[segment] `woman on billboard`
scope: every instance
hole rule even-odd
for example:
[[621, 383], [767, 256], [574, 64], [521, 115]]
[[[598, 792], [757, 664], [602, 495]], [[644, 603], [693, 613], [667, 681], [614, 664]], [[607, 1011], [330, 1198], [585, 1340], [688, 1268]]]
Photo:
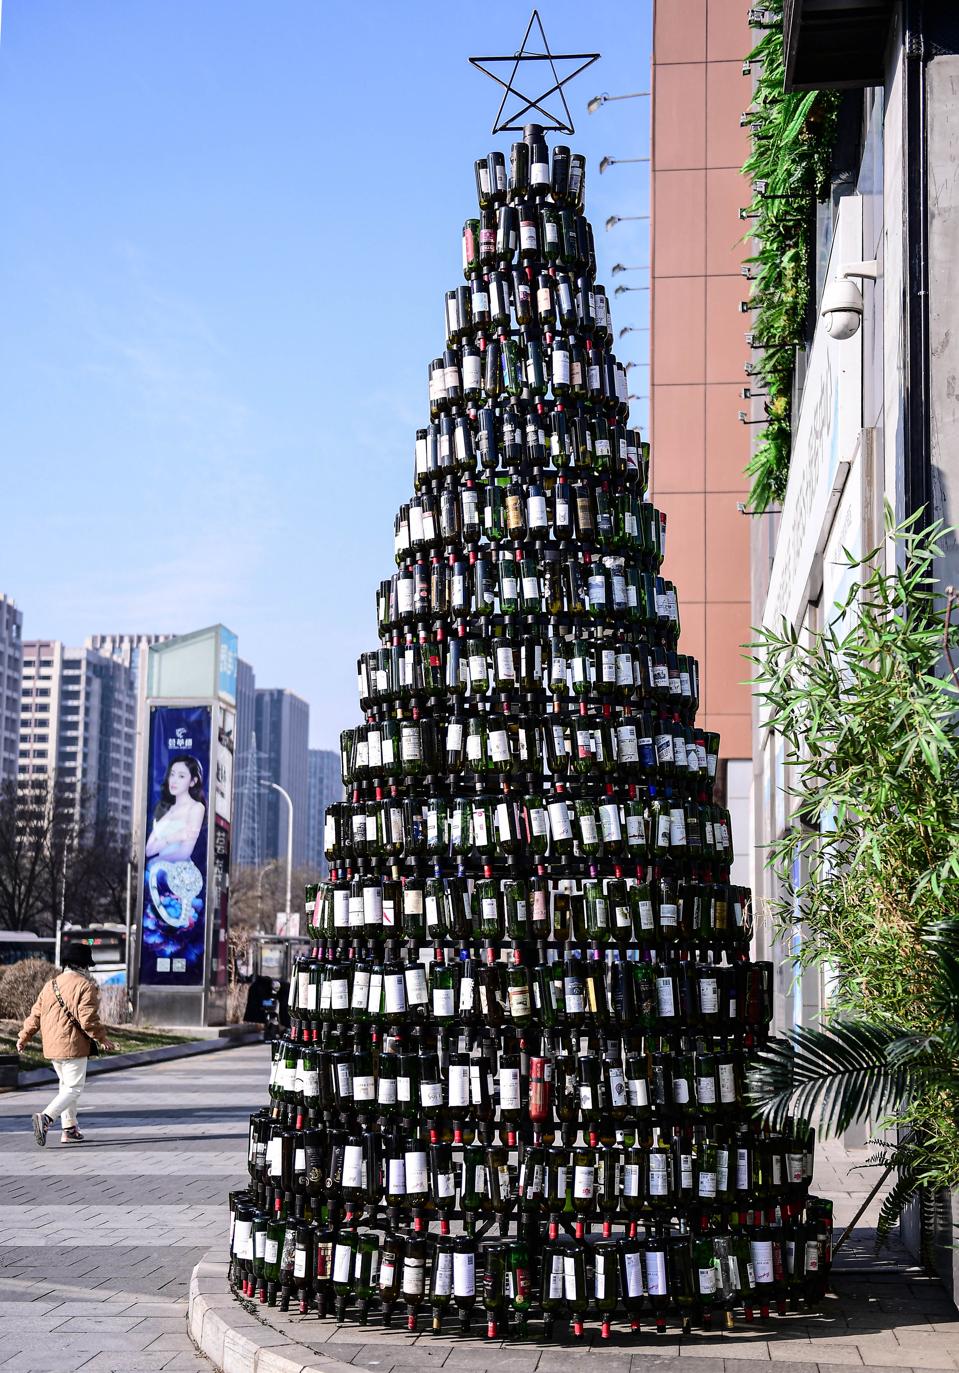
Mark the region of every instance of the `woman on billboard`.
[[178, 928], [187, 928], [195, 922], [197, 910], [195, 903], [203, 886], [202, 875], [191, 859], [204, 824], [206, 808], [202, 764], [191, 754], [181, 754], [171, 759], [166, 771], [145, 852], [151, 894], [156, 912], [166, 924]]

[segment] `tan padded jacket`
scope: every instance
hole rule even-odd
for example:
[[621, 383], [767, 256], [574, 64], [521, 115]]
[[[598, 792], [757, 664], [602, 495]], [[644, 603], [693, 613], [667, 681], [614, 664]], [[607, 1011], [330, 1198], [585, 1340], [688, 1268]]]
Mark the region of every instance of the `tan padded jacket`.
[[[28, 1042], [40, 1029], [44, 1056], [49, 1059], [64, 1059], [90, 1056], [90, 1044], [87, 1035], [101, 1043], [109, 1037], [99, 1018], [99, 986], [79, 972], [69, 970], [58, 974], [44, 985], [30, 1013], [22, 1025], [21, 1038]], [[59, 1005], [53, 989], [54, 979], [65, 1004], [88, 1034], [81, 1033], [71, 1022]]]

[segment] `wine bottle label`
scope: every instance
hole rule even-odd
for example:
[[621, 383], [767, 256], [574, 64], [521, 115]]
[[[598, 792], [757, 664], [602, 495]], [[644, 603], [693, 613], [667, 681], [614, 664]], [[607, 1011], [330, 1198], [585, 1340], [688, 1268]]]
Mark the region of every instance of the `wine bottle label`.
[[420, 1095], [421, 1103], [424, 1108], [441, 1106], [443, 1102], [442, 1084], [438, 1082], [420, 1082]]
[[270, 1239], [265, 1237], [265, 1241], [263, 1254], [263, 1258], [266, 1265], [271, 1266], [277, 1263], [279, 1249], [279, 1245], [277, 1239]]
[[803, 1167], [803, 1155], [800, 1153], [788, 1153], [786, 1156], [789, 1182], [793, 1184], [801, 1184], [804, 1176]]
[[489, 308], [489, 296], [487, 291], [472, 291], [472, 304], [474, 316], [488, 312]]
[[688, 1103], [690, 1099], [689, 1084], [687, 1079], [680, 1077], [674, 1077], [673, 1082], [673, 1099], [674, 1103], [681, 1105]]
[[453, 1293], [456, 1298], [469, 1298], [475, 1296], [475, 1254], [470, 1252], [453, 1251]]
[[605, 577], [601, 574], [589, 576], [587, 584], [587, 592], [590, 605], [594, 607], [606, 605], [606, 584]]
[[749, 1188], [750, 1180], [749, 1153], [747, 1149], [737, 1149], [736, 1166], [736, 1189], [744, 1191]]
[[640, 1194], [640, 1167], [636, 1164], [625, 1164], [623, 1174], [623, 1192], [626, 1197], [638, 1197]]
[[352, 1098], [352, 1068], [350, 1063], [338, 1063], [336, 1066], [336, 1074], [338, 1091], [341, 1098]]
[[415, 964], [406, 968], [404, 972], [407, 999], [409, 1006], [427, 1005], [429, 1000], [428, 989], [425, 970], [421, 964]]
[[405, 1152], [405, 1178], [407, 1194], [411, 1195], [426, 1192], [428, 1188], [428, 1171], [426, 1154], [419, 1150]]
[[397, 1014], [403, 1014], [406, 1010], [406, 995], [404, 978], [402, 973], [386, 974], [385, 983], [386, 1011], [388, 1015]]
[[717, 1165], [716, 1169], [717, 1189], [720, 1192], [726, 1192], [728, 1187], [728, 1177], [729, 1155], [728, 1150], [722, 1146], [717, 1149]]
[[383, 976], [382, 972], [375, 971], [370, 974], [369, 990], [367, 996], [366, 1009], [375, 1015], [380, 1013], [383, 990]]
[[538, 245], [536, 227], [535, 223], [527, 223], [520, 223], [520, 247], [521, 251], [525, 251], [530, 250], [535, 251]]
[[599, 808], [599, 814], [603, 839], [604, 843], [618, 842], [623, 838], [618, 805], [613, 801], [602, 803]]
[[349, 927], [353, 929], [358, 929], [363, 927], [363, 899], [361, 894], [355, 895], [350, 895], [348, 903], [348, 917]]
[[568, 501], [564, 500], [557, 496], [555, 504], [555, 525], [561, 527], [568, 527], [570, 523], [570, 509]]
[[474, 1000], [475, 982], [473, 978], [469, 976], [465, 976], [461, 979], [460, 986], [459, 1005], [458, 1009], [460, 1014], [468, 1014], [472, 1012], [474, 1007]]
[[707, 1267], [700, 1267], [698, 1270], [698, 1287], [699, 1293], [703, 1296], [715, 1296], [717, 1289], [717, 1270], [715, 1266], [711, 1265]]
[[479, 391], [482, 386], [482, 356], [478, 353], [467, 353], [463, 358], [463, 386], [465, 391]]
[[551, 801], [547, 806], [549, 817], [551, 834], [554, 842], [572, 838], [572, 829], [567, 806], [565, 800]]
[[297, 1246], [294, 1253], [293, 1275], [295, 1279], [301, 1279], [305, 1278], [306, 1272], [306, 1252], [305, 1248], [301, 1246]]
[[451, 1018], [455, 1013], [455, 1000], [453, 988], [433, 987], [433, 1015], [439, 1018]]
[[680, 808], [672, 808], [669, 815], [670, 829], [670, 846], [685, 846], [687, 842], [684, 811]]
[[605, 1299], [606, 1291], [606, 1272], [598, 1263], [594, 1271], [594, 1297], [596, 1301], [601, 1301]]
[[666, 1196], [668, 1192], [668, 1157], [664, 1154], [650, 1153], [649, 1158], [649, 1185], [650, 1195], [657, 1196]]
[[418, 1256], [407, 1255], [404, 1262], [402, 1284], [402, 1289], [404, 1296], [418, 1296], [423, 1294], [425, 1287], [425, 1260]]
[[805, 1244], [805, 1269], [806, 1273], [811, 1273], [818, 1272], [819, 1268], [819, 1248], [817, 1240], [807, 1240]]
[[648, 1105], [648, 1081], [644, 1078], [628, 1078], [628, 1085], [629, 1105], [644, 1107]]
[[596, 845], [598, 842], [598, 837], [596, 820], [594, 816], [586, 814], [579, 814], [577, 818], [580, 830], [581, 842], [586, 845]]
[[659, 910], [661, 927], [665, 929], [670, 928], [676, 928], [678, 924], [678, 905], [671, 903], [661, 903]]
[[750, 1249], [755, 1285], [771, 1284], [774, 1282], [773, 1257], [773, 1247], [771, 1241], [765, 1240], [751, 1239], [750, 1244]]
[[651, 1297], [666, 1296], [667, 1290], [665, 1252], [658, 1250], [649, 1250], [646, 1255], [647, 1290]]
[[377, 1088], [377, 1100], [380, 1105], [387, 1106], [391, 1106], [396, 1104], [398, 1100], [397, 1080], [393, 1078], [380, 1077]]
[[624, 1074], [620, 1068], [613, 1066], [608, 1069], [608, 1083], [610, 1103], [615, 1108], [626, 1104], [627, 1096]]
[[566, 1301], [576, 1301], [578, 1291], [577, 1284], [576, 1264], [573, 1256], [563, 1255], [564, 1292]]
[[335, 1244], [333, 1254], [333, 1271], [332, 1280], [336, 1283], [348, 1284], [351, 1278], [353, 1263], [353, 1250], [349, 1245], [341, 1244]]
[[716, 1104], [716, 1079], [711, 1075], [708, 1076], [697, 1076], [696, 1083], [696, 1092], [699, 1105]]
[[448, 1091], [449, 1105], [451, 1109], [468, 1106], [470, 1102], [470, 1088], [469, 1065], [450, 1065], [448, 1072]]
[[349, 893], [345, 890], [333, 890], [333, 905], [334, 927], [338, 929], [349, 928]]
[[563, 977], [563, 990], [564, 1000], [567, 1012], [573, 1014], [582, 1014], [585, 1009], [583, 986], [579, 979], [574, 977]]
[[355, 1102], [366, 1101], [373, 1101], [375, 1097], [375, 1078], [369, 1074], [354, 1075], [353, 1084], [353, 1098]]
[[597, 391], [601, 390], [601, 379], [600, 368], [594, 364], [587, 367], [587, 386], [590, 391]]
[[520, 1070], [512, 1068], [501, 1068], [499, 1076], [501, 1110], [519, 1111], [521, 1104]]
[[717, 1191], [717, 1173], [710, 1171], [701, 1171], [699, 1175], [698, 1184], [698, 1195], [702, 1198], [715, 1198]]
[[[477, 762], [482, 758], [482, 739], [479, 734], [471, 733], [467, 735], [466, 744], [466, 756], [468, 761]], [[477, 842], [483, 845], [487, 842], [485, 837], [481, 839], [477, 836]], [[481, 815], [482, 812], [474, 813], [474, 827], [475, 827], [477, 815]]]
[[387, 1192], [396, 1195], [406, 1195], [406, 1166], [405, 1157], [389, 1159], [387, 1165]]
[[532, 1008], [530, 996], [528, 989], [524, 987], [510, 986], [508, 990], [508, 1002], [510, 1014], [514, 1019], [521, 1019], [529, 1017], [532, 1012]]
[[656, 977], [657, 1001], [659, 1016], [669, 1018], [675, 1017], [676, 1013], [672, 978], [668, 975], [663, 977]]
[[588, 1200], [592, 1199], [594, 1191], [595, 1171], [592, 1165], [587, 1166], [575, 1166], [573, 1192], [575, 1198], [582, 1200]]
[[342, 1185], [346, 1188], [360, 1189], [364, 1184], [364, 1166], [363, 1149], [361, 1145], [352, 1145], [348, 1144], [344, 1147]]
[[510, 757], [509, 740], [505, 727], [491, 726], [488, 737], [489, 756], [493, 762], [508, 762]]
[[349, 997], [350, 993], [349, 982], [344, 978], [336, 978], [331, 981], [331, 1008], [335, 1010], [344, 1010], [349, 1008]]
[[556, 1301], [562, 1300], [564, 1295], [564, 1259], [562, 1255], [554, 1253], [551, 1260], [548, 1282], [548, 1293], [549, 1299]]
[[417, 761], [421, 759], [421, 744], [420, 731], [418, 725], [403, 725], [401, 733], [401, 759], [408, 762]]
[[783, 1175], [782, 1156], [775, 1152], [772, 1156], [772, 1179], [773, 1187], [779, 1189], [783, 1183]]

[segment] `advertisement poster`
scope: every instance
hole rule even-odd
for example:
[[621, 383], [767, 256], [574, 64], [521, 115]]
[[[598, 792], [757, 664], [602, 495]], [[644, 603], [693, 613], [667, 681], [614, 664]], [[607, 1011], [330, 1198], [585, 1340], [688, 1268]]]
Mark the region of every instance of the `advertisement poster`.
[[229, 876], [230, 868], [230, 824], [218, 813], [215, 818], [214, 841], [214, 870], [212, 886], [213, 914], [213, 936], [211, 954], [211, 969], [210, 982], [212, 986], [225, 987], [228, 979], [229, 946], [228, 941]]
[[142, 935], [139, 979], [142, 984], [165, 986], [189, 986], [203, 984], [206, 917], [209, 897], [206, 867], [210, 792], [211, 714], [210, 706], [154, 706], [150, 713], [147, 764], [147, 800]]

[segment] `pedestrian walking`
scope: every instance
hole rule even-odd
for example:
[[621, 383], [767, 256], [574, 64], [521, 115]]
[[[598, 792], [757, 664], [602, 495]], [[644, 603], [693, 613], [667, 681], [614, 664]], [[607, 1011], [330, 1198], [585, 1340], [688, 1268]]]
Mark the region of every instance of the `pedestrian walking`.
[[87, 944], [67, 945], [63, 958], [64, 969], [45, 983], [18, 1036], [17, 1045], [19, 1053], [40, 1029], [44, 1056], [50, 1060], [59, 1080], [60, 1089], [45, 1110], [32, 1116], [37, 1146], [45, 1146], [48, 1132], [59, 1113], [62, 1124], [61, 1143], [79, 1143], [85, 1140], [77, 1125], [76, 1107], [85, 1083], [89, 1056], [114, 1047], [99, 1017], [99, 986], [87, 975], [93, 964], [92, 952]]

